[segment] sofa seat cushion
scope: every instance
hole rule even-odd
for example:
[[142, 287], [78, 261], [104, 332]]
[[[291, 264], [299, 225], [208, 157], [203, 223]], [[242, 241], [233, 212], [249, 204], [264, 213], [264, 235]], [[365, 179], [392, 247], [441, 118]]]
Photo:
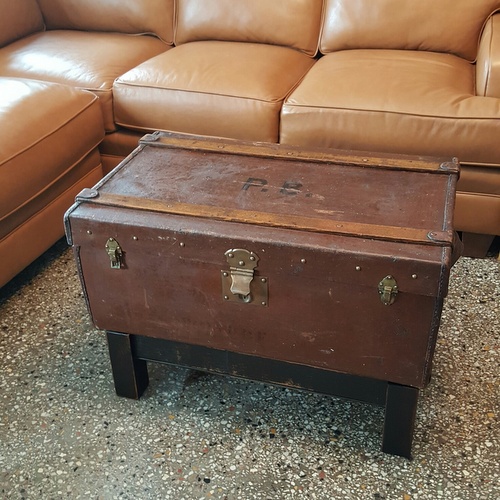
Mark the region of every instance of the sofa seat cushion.
[[456, 56], [429, 52], [382, 50], [353, 50], [329, 54], [320, 59], [283, 105], [280, 142], [297, 145], [354, 149], [358, 150], [438, 156], [457, 156], [460, 161], [500, 165], [499, 127], [500, 123], [500, 99], [475, 96], [475, 66]]
[[0, 201], [0, 241], [17, 227], [42, 209], [55, 198], [87, 174], [89, 169], [100, 165], [99, 157], [93, 162], [81, 162], [94, 152], [104, 136], [102, 116], [97, 97], [92, 93], [61, 85], [29, 80], [0, 78], [0, 121], [2, 128], [0, 139], [0, 183], [2, 190]]
[[278, 142], [280, 109], [283, 101], [289, 93], [301, 80], [314, 63], [313, 59], [298, 51], [284, 47], [250, 43], [210, 41], [199, 41], [178, 46], [144, 63], [117, 79], [114, 86], [114, 109], [116, 122], [122, 126], [142, 130], [162, 130], [249, 140]]
[[168, 49], [167, 45], [156, 37], [146, 36], [137, 36], [114, 33], [104, 33], [60, 30], [38, 33], [17, 41], [0, 49], [0, 75], [21, 78], [30, 78], [50, 82], [60, 83], [89, 90], [99, 96], [103, 112], [106, 130], [111, 131], [115, 129], [112, 106], [112, 86], [115, 78], [144, 61]]

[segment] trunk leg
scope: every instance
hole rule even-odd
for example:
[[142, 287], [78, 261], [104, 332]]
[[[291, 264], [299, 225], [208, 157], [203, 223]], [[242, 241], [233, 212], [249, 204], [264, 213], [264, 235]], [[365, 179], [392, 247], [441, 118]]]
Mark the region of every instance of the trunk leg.
[[120, 396], [138, 400], [148, 385], [149, 381], [146, 361], [134, 357], [131, 344], [132, 336], [128, 334], [107, 331], [107, 339], [116, 393]]
[[383, 438], [382, 447], [382, 451], [391, 454], [400, 456], [411, 459], [411, 449], [419, 390], [412, 387], [389, 383], [387, 389]]

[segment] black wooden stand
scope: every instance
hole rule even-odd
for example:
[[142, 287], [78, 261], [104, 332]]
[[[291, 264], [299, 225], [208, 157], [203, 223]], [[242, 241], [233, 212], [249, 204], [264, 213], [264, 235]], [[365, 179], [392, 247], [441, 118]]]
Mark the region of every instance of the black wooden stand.
[[162, 362], [187, 367], [198, 370], [244, 378], [318, 392], [380, 405], [385, 407], [385, 416], [382, 445], [382, 451], [411, 459], [411, 446], [419, 392], [417, 388], [395, 384], [389, 382], [339, 373], [313, 367], [219, 350], [160, 339], [107, 331], [107, 338], [116, 392], [120, 396], [138, 399], [147, 387], [149, 382], [146, 361]]

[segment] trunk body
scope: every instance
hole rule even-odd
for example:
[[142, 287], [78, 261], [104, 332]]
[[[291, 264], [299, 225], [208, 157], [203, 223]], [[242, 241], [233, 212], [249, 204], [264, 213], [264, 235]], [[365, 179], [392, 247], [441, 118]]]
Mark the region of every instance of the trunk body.
[[306, 152], [287, 147], [182, 137], [173, 134], [157, 133], [145, 137], [136, 151], [93, 189], [82, 192], [66, 217], [67, 236], [73, 245], [90, 313], [97, 328], [297, 364], [421, 388], [428, 382], [443, 302], [447, 290], [449, 271], [457, 255], [452, 219], [458, 168], [456, 161], [321, 151]]

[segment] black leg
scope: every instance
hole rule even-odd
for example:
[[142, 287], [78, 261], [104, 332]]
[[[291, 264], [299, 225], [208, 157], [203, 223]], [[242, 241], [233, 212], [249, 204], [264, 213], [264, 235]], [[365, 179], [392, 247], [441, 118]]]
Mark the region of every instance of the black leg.
[[127, 334], [107, 331], [108, 346], [112, 369], [116, 393], [121, 396], [138, 400], [148, 385], [149, 381], [146, 361], [134, 358], [131, 344], [132, 336]]
[[412, 387], [389, 383], [387, 387], [387, 391], [382, 451], [391, 454], [397, 455], [411, 459], [411, 449], [419, 390]]

